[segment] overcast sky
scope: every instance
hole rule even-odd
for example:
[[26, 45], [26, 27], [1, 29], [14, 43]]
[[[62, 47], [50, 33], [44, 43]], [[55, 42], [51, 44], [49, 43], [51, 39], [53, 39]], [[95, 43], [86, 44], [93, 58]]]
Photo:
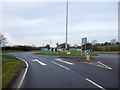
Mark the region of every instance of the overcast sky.
[[[51, 42], [52, 46], [55, 46], [57, 42], [61, 43], [65, 42], [65, 23], [66, 17], [65, 19], [66, 13], [66, 3], [64, 2], [34, 2], [36, 3], [30, 2], [15, 2], [17, 3], [11, 2], [8, 2], [0, 4], [0, 6], [2, 13], [2, 18], [0, 15], [0, 23], [2, 23], [3, 28], [4, 29], [0, 28], [1, 30], [6, 36], [8, 40], [8, 45], [31, 45], [40, 46], [44, 44], [49, 44], [51, 39]], [[99, 42], [111, 41], [109, 40], [113, 39], [117, 39], [118, 41], [118, 3], [116, 2], [70, 2], [69, 5], [69, 13], [68, 42], [73, 45], [76, 44], [80, 45], [81, 41], [81, 38], [86, 37], [87, 37], [89, 42], [96, 40]]]

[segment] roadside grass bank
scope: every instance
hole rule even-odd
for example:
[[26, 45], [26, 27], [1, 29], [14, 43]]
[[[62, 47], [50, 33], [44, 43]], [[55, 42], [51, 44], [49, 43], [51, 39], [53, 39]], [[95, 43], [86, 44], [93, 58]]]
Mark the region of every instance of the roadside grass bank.
[[120, 54], [120, 51], [93, 51], [94, 54]]
[[15, 57], [7, 55], [2, 55], [2, 88], [6, 88], [9, 87], [9, 86], [11, 83], [15, 78], [18, 74], [22, 68], [23, 64], [24, 63]]
[[[60, 56], [81, 56], [81, 52], [72, 52], [69, 54], [68, 54], [64, 52], [39, 52], [34, 54], [41, 55], [47, 55]], [[97, 54], [93, 53], [92, 52], [91, 56], [97, 56]], [[85, 53], [82, 53], [82, 56], [85, 56]]]
[[2, 89], [2, 66], [0, 64], [0, 90]]

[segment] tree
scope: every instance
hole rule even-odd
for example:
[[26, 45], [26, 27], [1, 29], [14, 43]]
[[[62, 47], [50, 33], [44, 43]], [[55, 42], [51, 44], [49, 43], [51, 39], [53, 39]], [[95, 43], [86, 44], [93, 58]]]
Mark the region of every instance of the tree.
[[0, 34], [0, 46], [3, 47], [5, 46], [7, 42], [7, 38], [1, 33]]
[[79, 46], [76, 44], [74, 44], [75, 48], [77, 48]]
[[113, 39], [109, 42], [113, 45], [116, 45], [117, 40], [115, 39]]
[[[86, 43], [86, 51], [88, 49], [92, 49], [92, 44], [90, 43]], [[83, 50], [85, 50], [85, 44], [82, 45]]]
[[45, 48], [50, 49], [50, 45], [48, 43], [45, 47]]
[[104, 45], [108, 45], [110, 43], [106, 42], [105, 41]]
[[94, 40], [91, 42], [93, 45], [97, 45], [98, 41], [96, 40]]

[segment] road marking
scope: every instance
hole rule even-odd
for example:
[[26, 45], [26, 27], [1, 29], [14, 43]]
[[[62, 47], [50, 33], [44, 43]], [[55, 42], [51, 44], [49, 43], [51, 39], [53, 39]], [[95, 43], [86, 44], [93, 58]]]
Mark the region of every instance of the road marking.
[[28, 70], [29, 65], [28, 64], [24, 59], [17, 57], [15, 57], [25, 62], [26, 66], [26, 68], [21, 80], [20, 81], [18, 86], [16, 87], [19, 88], [20, 88], [24, 80]]
[[101, 64], [108, 69], [112, 69], [112, 68], [104, 64], [99, 61], [96, 61]]
[[98, 87], [102, 89], [103, 90], [107, 90], [105, 89], [101, 86], [97, 84], [91, 80], [87, 78], [85, 78], [85, 79], [93, 84]]
[[91, 64], [93, 63], [84, 62], [84, 63]]
[[55, 62], [51, 61], [53, 63], [59, 66], [68, 70], [70, 69], [66, 67]]
[[55, 60], [65, 63], [72, 65], [75, 63], [71, 63], [60, 59], [55, 59]]
[[31, 61], [35, 61], [41, 64], [42, 65], [48, 65], [36, 59], [35, 59]]
[[107, 66], [107, 65], [104, 64], [99, 61], [96, 61], [100, 64], [102, 65], [94, 65], [93, 63], [83, 62], [91, 65], [93, 65], [99, 67], [106, 69], [112, 69], [112, 68]]

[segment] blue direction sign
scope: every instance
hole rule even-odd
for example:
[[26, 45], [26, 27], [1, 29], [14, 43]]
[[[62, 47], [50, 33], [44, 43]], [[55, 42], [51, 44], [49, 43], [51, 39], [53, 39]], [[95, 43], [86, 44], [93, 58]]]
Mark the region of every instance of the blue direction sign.
[[86, 55], [90, 55], [92, 52], [92, 50], [86, 50]]
[[59, 43], [57, 41], [56, 46], [59, 46]]

